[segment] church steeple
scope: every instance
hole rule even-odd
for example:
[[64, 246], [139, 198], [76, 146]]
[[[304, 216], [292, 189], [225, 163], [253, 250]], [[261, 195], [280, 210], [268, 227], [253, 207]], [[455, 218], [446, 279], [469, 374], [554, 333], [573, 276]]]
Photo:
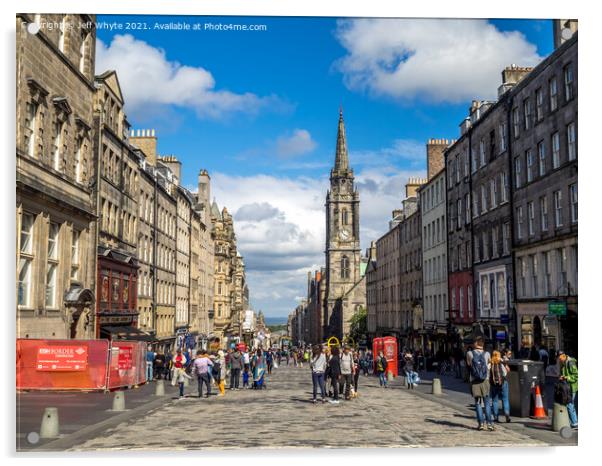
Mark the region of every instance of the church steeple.
[[342, 106], [341, 105], [339, 113], [338, 131], [337, 138], [336, 153], [334, 171], [339, 171], [343, 172], [349, 170], [349, 164], [345, 129]]

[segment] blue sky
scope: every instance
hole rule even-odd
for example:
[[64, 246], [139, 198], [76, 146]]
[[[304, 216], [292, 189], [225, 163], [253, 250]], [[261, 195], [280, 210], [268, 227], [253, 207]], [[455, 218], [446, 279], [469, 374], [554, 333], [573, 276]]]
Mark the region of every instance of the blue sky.
[[[431, 137], [454, 139], [472, 98], [495, 98], [502, 68], [508, 64], [534, 65], [553, 50], [552, 23], [546, 20], [439, 21], [435, 20], [340, 20], [332, 18], [193, 17], [99, 16], [96, 21], [145, 22], [152, 30], [112, 32], [98, 29], [97, 73], [116, 68], [126, 98], [126, 112], [134, 128], [156, 128], [160, 153], [176, 155], [183, 163], [182, 184], [194, 190], [199, 169], [207, 168], [212, 176], [212, 189], [219, 204], [234, 214], [239, 246], [246, 261], [253, 307], [270, 316], [286, 316], [304, 293], [307, 272], [321, 265], [324, 237], [323, 205], [329, 168], [333, 161], [339, 105], [343, 104], [350, 156], [362, 198], [362, 248], [386, 231], [390, 211], [399, 206], [406, 177], [425, 173], [424, 142]], [[152, 31], [155, 22], [266, 24], [268, 31]]]

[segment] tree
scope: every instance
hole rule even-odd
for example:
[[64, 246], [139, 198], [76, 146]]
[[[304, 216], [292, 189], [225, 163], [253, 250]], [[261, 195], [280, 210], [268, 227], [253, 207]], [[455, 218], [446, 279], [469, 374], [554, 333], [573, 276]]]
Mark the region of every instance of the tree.
[[358, 344], [362, 340], [366, 339], [367, 329], [367, 310], [364, 306], [360, 306], [350, 319], [350, 331], [349, 336]]

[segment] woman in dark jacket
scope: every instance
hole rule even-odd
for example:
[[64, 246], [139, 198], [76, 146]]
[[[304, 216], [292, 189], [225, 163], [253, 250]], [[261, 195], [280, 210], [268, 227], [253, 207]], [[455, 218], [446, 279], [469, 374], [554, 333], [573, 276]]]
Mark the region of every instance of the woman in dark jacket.
[[330, 402], [335, 404], [339, 404], [338, 393], [338, 389], [339, 381], [341, 373], [339, 351], [339, 347], [332, 348], [332, 356], [328, 363], [328, 372], [332, 382], [333, 394], [333, 398]]
[[375, 362], [376, 366], [376, 372], [379, 378], [379, 383], [381, 387], [387, 388], [387, 378], [386, 376], [388, 363], [382, 351], [380, 351], [378, 356]]

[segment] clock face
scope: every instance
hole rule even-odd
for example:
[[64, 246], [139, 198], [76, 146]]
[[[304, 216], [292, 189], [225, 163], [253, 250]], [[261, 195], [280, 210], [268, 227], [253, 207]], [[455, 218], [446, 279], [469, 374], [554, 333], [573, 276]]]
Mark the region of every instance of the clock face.
[[347, 240], [350, 238], [350, 234], [349, 230], [345, 229], [342, 229], [339, 235], [341, 239], [342, 240], [346, 241]]

